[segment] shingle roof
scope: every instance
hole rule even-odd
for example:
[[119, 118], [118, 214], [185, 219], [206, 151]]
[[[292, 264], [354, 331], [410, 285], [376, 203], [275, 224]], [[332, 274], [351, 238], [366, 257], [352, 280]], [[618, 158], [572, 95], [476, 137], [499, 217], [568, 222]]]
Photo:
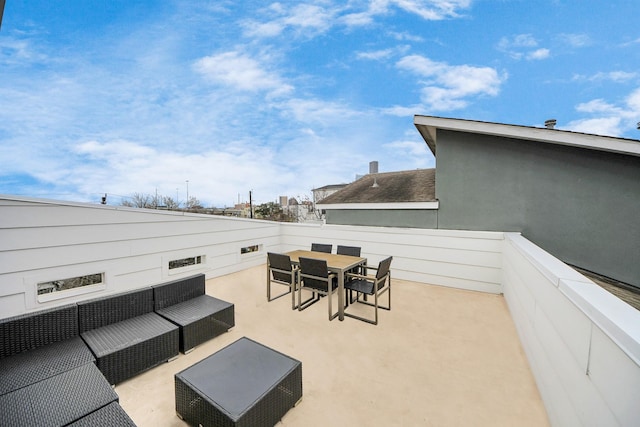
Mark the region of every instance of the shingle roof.
[[[366, 175], [342, 189], [322, 200], [319, 204], [367, 203], [427, 202], [436, 201], [435, 192], [435, 169], [418, 169], [414, 170], [371, 174]], [[373, 188], [374, 179], [378, 186]]]

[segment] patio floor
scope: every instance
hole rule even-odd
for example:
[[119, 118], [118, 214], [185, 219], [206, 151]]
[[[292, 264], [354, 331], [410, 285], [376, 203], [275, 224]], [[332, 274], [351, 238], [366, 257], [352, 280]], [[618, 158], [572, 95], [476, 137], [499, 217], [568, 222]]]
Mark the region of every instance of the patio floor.
[[264, 265], [207, 281], [207, 293], [235, 304], [235, 327], [228, 332], [171, 361], [116, 386], [121, 405], [138, 426], [186, 426], [175, 414], [173, 375], [241, 337], [246, 336], [302, 361], [303, 400], [287, 413], [278, 425], [291, 426], [548, 426], [547, 416], [505, 302], [502, 296], [446, 288], [393, 279], [392, 311], [380, 311], [380, 322], [376, 327], [351, 318], [328, 322], [326, 298], [303, 312], [291, 311], [289, 295], [267, 304], [265, 287], [266, 269]]

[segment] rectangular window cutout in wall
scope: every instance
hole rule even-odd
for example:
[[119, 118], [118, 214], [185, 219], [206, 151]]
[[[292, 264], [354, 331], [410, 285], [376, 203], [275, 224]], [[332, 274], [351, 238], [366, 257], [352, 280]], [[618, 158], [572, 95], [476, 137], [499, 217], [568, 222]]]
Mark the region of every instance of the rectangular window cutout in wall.
[[169, 261], [169, 270], [170, 270], [192, 266], [204, 263], [205, 258], [204, 254], [199, 256], [190, 257], [174, 260]]
[[241, 250], [241, 254], [246, 254], [255, 252], [259, 252], [260, 248], [260, 245], [250, 245], [252, 246], [242, 247]]
[[71, 290], [87, 286], [99, 284], [103, 284], [104, 273], [96, 273], [94, 274], [86, 275], [70, 278], [37, 283], [37, 295], [42, 295]]

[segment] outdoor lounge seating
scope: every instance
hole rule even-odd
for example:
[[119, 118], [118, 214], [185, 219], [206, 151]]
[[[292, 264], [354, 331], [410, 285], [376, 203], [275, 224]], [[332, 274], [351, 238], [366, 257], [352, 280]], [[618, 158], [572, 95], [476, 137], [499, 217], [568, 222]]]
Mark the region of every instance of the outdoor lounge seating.
[[[355, 302], [375, 307], [375, 316], [373, 320], [350, 313], [345, 310], [344, 315], [377, 325], [378, 321], [378, 308], [389, 310], [391, 309], [391, 286], [390, 265], [393, 257], [388, 257], [380, 262], [377, 268], [368, 266], [364, 267], [368, 270], [376, 270], [376, 276], [370, 276], [351, 273], [346, 274], [347, 279], [344, 285], [345, 291], [350, 294], [346, 297], [346, 306], [347, 308], [352, 298], [351, 294], [354, 290], [357, 293]], [[388, 295], [388, 303], [387, 307], [379, 305], [378, 298], [386, 292]], [[360, 299], [360, 294], [374, 296], [374, 301], [373, 303]]]
[[79, 316], [79, 327], [81, 335], [97, 359], [97, 366], [111, 384], [116, 384], [178, 355], [179, 347], [179, 328], [153, 311], [153, 291], [150, 287], [143, 289], [95, 299], [78, 304]]
[[156, 313], [179, 327], [179, 349], [183, 354], [191, 351], [194, 347], [227, 331], [235, 325], [234, 305], [230, 303], [205, 294], [205, 274], [200, 274], [167, 283], [153, 286], [154, 309]]
[[[302, 311], [319, 300], [319, 295], [326, 295], [328, 302], [328, 306], [329, 320], [333, 320], [339, 313], [332, 313], [332, 295], [338, 287], [337, 276], [333, 273], [329, 273], [326, 260], [300, 257], [299, 260], [300, 265], [298, 297], [298, 309]], [[302, 304], [302, 291], [306, 289], [318, 294], [318, 298], [313, 298], [306, 304]]]
[[0, 423], [3, 426], [65, 426], [78, 420], [118, 400], [118, 396], [101, 373], [93, 363], [86, 363], [81, 366], [0, 396], [0, 412], [2, 416]]
[[331, 244], [312, 243], [311, 246], [311, 251], [330, 253], [332, 252], [332, 244]]
[[128, 424], [120, 423], [116, 425], [135, 425], [118, 404], [118, 397], [96, 365], [94, 356], [79, 335], [78, 308], [75, 304], [60, 307], [0, 320], [0, 415], [0, 425], [7, 426], [42, 425], [54, 426], [75, 425], [101, 425], [95, 422], [84, 423], [85, 418], [104, 411], [108, 407], [113, 411], [120, 412], [120, 420], [126, 420]]
[[57, 375], [85, 364], [96, 361], [92, 353], [79, 336], [77, 306], [75, 304], [0, 320], [0, 336], [2, 340], [0, 347], [0, 395], [6, 394]]

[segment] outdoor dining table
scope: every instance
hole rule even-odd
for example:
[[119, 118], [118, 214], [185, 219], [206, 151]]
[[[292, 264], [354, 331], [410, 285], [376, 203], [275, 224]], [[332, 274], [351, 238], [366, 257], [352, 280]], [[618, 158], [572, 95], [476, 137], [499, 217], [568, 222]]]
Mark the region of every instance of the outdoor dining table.
[[299, 257], [308, 258], [321, 259], [327, 261], [327, 266], [329, 271], [336, 274], [338, 278], [338, 320], [344, 321], [344, 281], [345, 273], [359, 266], [367, 265], [367, 258], [335, 254], [306, 250], [296, 250], [285, 253], [290, 257], [292, 264], [299, 265]]

